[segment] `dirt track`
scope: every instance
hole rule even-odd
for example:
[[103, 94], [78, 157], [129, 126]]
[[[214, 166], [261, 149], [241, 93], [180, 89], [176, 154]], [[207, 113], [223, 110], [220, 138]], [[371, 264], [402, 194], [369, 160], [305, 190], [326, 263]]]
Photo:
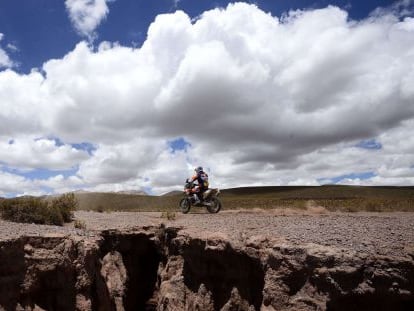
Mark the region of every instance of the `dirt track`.
[[365, 253], [392, 256], [414, 255], [414, 213], [353, 213], [345, 214], [333, 213], [305, 212], [299, 213], [292, 211], [277, 212], [251, 211], [223, 211], [214, 216], [199, 210], [186, 215], [176, 212], [176, 220], [169, 220], [161, 217], [161, 213], [134, 213], [118, 212], [114, 213], [76, 212], [76, 218], [84, 221], [86, 225], [86, 231], [73, 228], [73, 225], [63, 227], [11, 223], [0, 220], [0, 240], [8, 239], [23, 235], [63, 234], [82, 235], [92, 235], [97, 234], [96, 230], [109, 229], [120, 229], [140, 226], [157, 225], [164, 223], [169, 226], [183, 227], [191, 231], [203, 232], [228, 236], [235, 243], [243, 241], [254, 236], [264, 236], [269, 238], [285, 240], [290, 244], [299, 244], [312, 243], [353, 250]]

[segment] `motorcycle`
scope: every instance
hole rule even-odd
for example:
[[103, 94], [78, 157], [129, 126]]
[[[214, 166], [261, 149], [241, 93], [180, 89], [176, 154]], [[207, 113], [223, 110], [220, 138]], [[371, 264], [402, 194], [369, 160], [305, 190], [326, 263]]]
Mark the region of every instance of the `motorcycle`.
[[209, 188], [202, 194], [202, 198], [201, 202], [197, 203], [197, 205], [192, 190], [195, 186], [193, 182], [192, 182], [187, 179], [184, 188], [184, 198], [180, 201], [179, 205], [181, 212], [185, 214], [189, 212], [192, 205], [205, 207], [209, 213], [218, 213], [222, 206], [222, 204], [218, 197], [221, 191], [217, 188]]

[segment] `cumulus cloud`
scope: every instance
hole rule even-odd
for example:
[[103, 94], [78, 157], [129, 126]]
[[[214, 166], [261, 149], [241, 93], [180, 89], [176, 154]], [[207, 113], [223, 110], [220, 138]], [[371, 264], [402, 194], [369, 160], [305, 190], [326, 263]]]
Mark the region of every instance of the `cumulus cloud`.
[[[5, 68], [9, 68], [13, 66], [13, 63], [9, 56], [4, 49], [1, 48], [1, 44], [0, 46], [0, 69]], [[0, 33], [0, 42], [1, 42], [4, 36], [4, 34]]]
[[66, 8], [69, 14], [70, 19], [74, 26], [77, 31], [83, 36], [93, 39], [95, 35], [95, 30], [106, 17], [109, 12], [109, 9], [107, 3], [115, 0], [66, 0], [65, 3]]
[[[333, 6], [322, 9], [290, 12], [279, 18], [264, 12], [254, 5], [235, 3], [226, 8], [207, 11], [194, 21], [183, 11], [158, 16], [148, 29], [147, 39], [139, 49], [104, 42], [94, 49], [83, 41], [63, 58], [45, 62], [42, 72], [20, 75], [10, 70], [0, 72], [0, 103], [13, 109], [0, 109], [0, 127], [5, 136], [35, 134], [39, 137], [58, 137], [67, 143], [88, 142], [96, 144], [97, 149], [91, 156], [57, 148], [63, 163], [79, 163], [77, 178], [92, 189], [127, 190], [134, 188], [152, 189], [156, 193], [165, 192], [179, 186], [195, 165], [205, 166], [214, 182], [222, 187], [257, 185], [315, 184], [345, 176], [340, 182], [349, 182], [346, 177], [371, 172], [358, 183], [414, 183], [413, 160], [408, 154], [414, 150], [414, 141], [406, 134], [414, 131], [414, 19], [394, 9], [383, 10], [361, 21], [351, 20], [345, 11]], [[180, 137], [191, 144], [185, 150], [173, 151], [167, 142]], [[378, 149], [365, 148], [361, 142], [374, 139], [380, 144]]]
[[[35, 186], [35, 189], [52, 189], [56, 193], [63, 193], [72, 191], [82, 189], [87, 186], [83, 180], [77, 176], [73, 176], [65, 177], [59, 173], [58, 175], [50, 177], [46, 179], [39, 179], [31, 180], [30, 183]], [[45, 194], [48, 194], [50, 190], [44, 190]], [[28, 194], [27, 192], [24, 194]]]
[[24, 177], [1, 171], [0, 169], [0, 196], [4, 196], [9, 194], [10, 193], [14, 194], [17, 193], [22, 193], [21, 189], [26, 189], [24, 190], [33, 189], [32, 186], [29, 181], [27, 181]]
[[34, 71], [27, 75], [19, 74], [11, 70], [0, 71], [0, 131], [1, 135], [8, 135], [10, 136], [22, 134], [31, 134], [43, 136], [48, 122], [50, 122], [50, 117], [48, 110], [50, 103], [54, 103], [54, 99], [49, 97], [49, 93], [43, 85], [44, 77], [38, 72]]
[[20, 137], [16, 139], [0, 139], [0, 157], [2, 163], [8, 167], [26, 171], [33, 169], [67, 170], [79, 165], [77, 164], [88, 159], [90, 155], [85, 151], [79, 150], [69, 145], [60, 145], [54, 139], [26, 137]]
[[12, 173], [6, 172], [0, 170], [0, 196], [6, 196], [11, 195], [15, 196], [28, 195], [33, 195], [37, 196], [49, 194], [52, 192], [59, 193], [63, 193], [84, 188], [85, 184], [79, 177], [75, 176], [65, 177], [61, 174], [45, 179], [32, 179]]

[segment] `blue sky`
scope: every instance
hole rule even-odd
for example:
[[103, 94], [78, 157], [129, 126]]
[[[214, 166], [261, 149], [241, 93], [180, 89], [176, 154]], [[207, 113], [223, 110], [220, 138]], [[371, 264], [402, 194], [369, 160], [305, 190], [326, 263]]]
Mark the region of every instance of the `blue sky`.
[[305, 0], [279, 1], [246, 1], [242, 2], [193, 0], [2, 0], [0, 6], [0, 195], [39, 194], [85, 189], [100, 191], [146, 190], [156, 194], [178, 188], [193, 167], [201, 165], [209, 168], [212, 179], [222, 187], [254, 185], [311, 185], [327, 183], [384, 184], [414, 184], [414, 142], [409, 134], [414, 128], [414, 58], [414, 4], [412, 0], [390, 1]]

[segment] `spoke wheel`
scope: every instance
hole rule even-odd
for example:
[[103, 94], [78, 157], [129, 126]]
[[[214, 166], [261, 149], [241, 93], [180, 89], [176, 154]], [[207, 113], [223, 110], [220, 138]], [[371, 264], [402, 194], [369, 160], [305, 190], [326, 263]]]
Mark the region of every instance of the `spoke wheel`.
[[217, 198], [212, 198], [211, 201], [211, 206], [207, 206], [207, 209], [209, 213], [218, 213], [220, 210], [222, 206], [222, 205], [221, 201]]
[[181, 211], [183, 214], [187, 214], [189, 211], [191, 207], [191, 203], [190, 202], [187, 198], [183, 198], [180, 202], [179, 206]]

